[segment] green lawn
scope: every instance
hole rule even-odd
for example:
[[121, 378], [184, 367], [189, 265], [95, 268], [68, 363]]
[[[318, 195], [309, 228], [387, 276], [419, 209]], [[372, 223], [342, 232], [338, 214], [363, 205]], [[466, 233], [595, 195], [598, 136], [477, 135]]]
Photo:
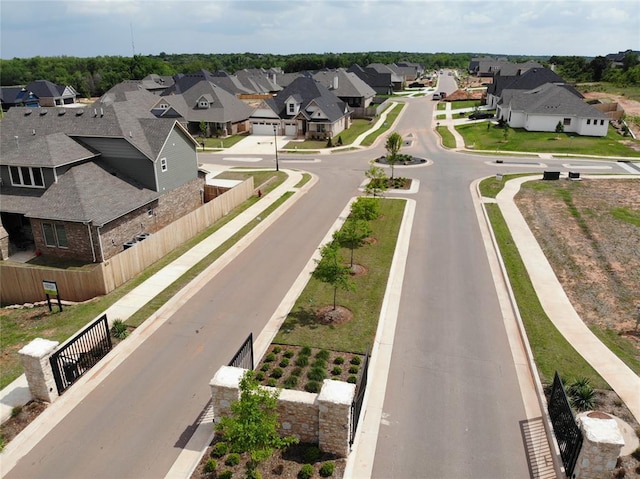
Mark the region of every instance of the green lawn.
[[[224, 138], [204, 138], [205, 146], [207, 148], [228, 148], [234, 145], [248, 136], [248, 134], [240, 134], [236, 135], [232, 135]], [[203, 138], [199, 137], [195, 137], [199, 144], [203, 141]]]
[[504, 141], [504, 129], [498, 127], [489, 121], [479, 123], [463, 125], [456, 127], [458, 132], [464, 137], [466, 146], [478, 150], [543, 152], [586, 155], [597, 156], [616, 156], [640, 158], [640, 151], [635, 151], [621, 143], [624, 139], [611, 127], [606, 137], [589, 137], [572, 134], [549, 132], [529, 132], [523, 129], [508, 129], [508, 139]]
[[437, 133], [441, 136], [444, 147], [449, 148], [455, 148], [456, 144], [453, 134], [449, 131], [448, 127], [442, 126], [438, 126], [436, 129]]
[[460, 100], [462, 101], [457, 101], [451, 102], [451, 105], [453, 110], [466, 108], [473, 108], [481, 106], [481, 101], [479, 100]]
[[604, 380], [582, 357], [560, 333], [549, 319], [541, 306], [528, 274], [497, 204], [485, 204], [491, 222], [517, 303], [542, 382], [548, 384], [552, 382], [555, 370], [559, 373], [561, 377], [568, 379], [586, 377], [594, 388], [610, 388]]
[[[84, 303], [64, 307], [63, 312], [58, 312], [56, 307], [51, 314], [46, 307], [30, 309], [1, 310], [0, 318], [0, 352], [0, 390], [23, 373], [20, 359], [16, 351], [36, 337], [62, 342], [70, 337], [123, 296], [181, 255], [226, 224], [259, 200], [255, 195], [194, 238], [169, 254], [132, 280], [126, 283], [109, 294]], [[241, 235], [245, 234], [258, 223], [252, 223], [194, 267], [152, 300], [128, 320], [127, 324], [136, 326], [140, 324], [167, 301], [200, 271], [233, 245]], [[242, 179], [252, 174], [256, 185], [264, 183], [268, 175], [275, 177], [276, 181], [270, 181], [262, 190], [266, 194], [287, 178], [285, 173], [269, 172], [245, 172], [237, 179]], [[287, 198], [282, 198], [278, 203], [259, 216], [264, 217]]]
[[364, 139], [361, 144], [364, 146], [371, 146], [376, 140], [376, 139], [387, 131], [395, 121], [402, 110], [406, 105], [403, 103], [399, 103], [393, 107], [393, 109], [386, 115], [386, 120], [382, 126], [373, 132]]
[[[381, 217], [370, 222], [373, 232], [371, 236], [377, 240], [355, 250], [353, 262], [364, 266], [367, 270], [366, 274], [351, 277], [356, 286], [355, 291], [347, 292], [339, 290], [337, 294], [337, 304], [346, 307], [352, 311], [354, 316], [352, 320], [337, 326], [321, 324], [315, 318], [315, 310], [323, 306], [333, 305], [333, 287], [311, 278], [288, 315], [275, 338], [273, 343], [300, 346], [309, 346], [335, 351], [365, 353], [371, 348], [375, 335], [392, 259], [405, 206], [405, 201], [382, 199], [381, 204]], [[341, 253], [345, 263], [349, 264], [350, 250], [342, 248]]]

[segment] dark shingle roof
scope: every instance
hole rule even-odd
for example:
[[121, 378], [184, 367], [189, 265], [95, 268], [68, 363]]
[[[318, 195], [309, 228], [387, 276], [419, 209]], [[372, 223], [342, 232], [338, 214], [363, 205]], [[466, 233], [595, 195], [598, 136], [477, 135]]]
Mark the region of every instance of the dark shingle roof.
[[291, 118], [286, 109], [286, 100], [293, 96], [301, 105], [300, 111], [304, 113], [306, 108], [313, 102], [322, 110], [330, 121], [334, 122], [345, 116], [347, 108], [346, 104], [321, 84], [312, 78], [306, 77], [299, 77], [284, 89], [273, 99], [266, 100], [273, 110], [277, 112], [281, 118]]
[[609, 119], [605, 114], [593, 106], [586, 103], [563, 85], [559, 85], [551, 83], [547, 83], [529, 91], [515, 90], [504, 90], [501, 103], [510, 105], [511, 110], [519, 111], [523, 111], [529, 114], [557, 115], [585, 117], [601, 119]]
[[313, 78], [330, 90], [338, 97], [358, 97], [371, 98], [375, 96], [375, 91], [354, 73], [340, 68], [335, 70], [325, 70], [314, 73]]
[[[47, 189], [37, 203], [31, 205], [25, 213], [27, 217], [76, 222], [91, 222], [97, 226], [103, 225], [117, 218], [158, 198], [161, 194], [145, 188], [119, 173], [108, 169], [97, 161], [84, 163], [73, 167], [58, 179], [59, 181]], [[3, 203], [6, 198], [3, 191]]]

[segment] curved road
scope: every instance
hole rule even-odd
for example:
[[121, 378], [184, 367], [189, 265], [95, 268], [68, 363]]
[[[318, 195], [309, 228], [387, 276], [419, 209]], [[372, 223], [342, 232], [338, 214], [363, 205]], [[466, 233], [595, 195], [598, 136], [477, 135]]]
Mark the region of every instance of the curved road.
[[[439, 148], [431, 128], [433, 103], [426, 97], [406, 100], [408, 105], [394, 130], [415, 141], [402, 151], [433, 160], [432, 166], [396, 170], [396, 174], [420, 180], [417, 203], [382, 420], [372, 475], [376, 478], [530, 478], [519, 423], [525, 419], [523, 403], [469, 189], [472, 180], [498, 172], [496, 165], [488, 165], [489, 157], [449, 152]], [[193, 431], [193, 424], [210, 399], [209, 381], [220, 365], [226, 364], [248, 333], [261, 331], [348, 200], [357, 194], [370, 160], [384, 153], [383, 139], [372, 150], [321, 156], [321, 162], [295, 161], [282, 154], [281, 165], [314, 172], [319, 182], [245, 250], [174, 314], [44, 437], [3, 477], [22, 479], [34, 478], [155, 479], [164, 477]], [[219, 155], [206, 154], [200, 159], [232, 166]], [[443, 77], [444, 90], [451, 90], [451, 78]], [[506, 163], [499, 171], [510, 172]]]

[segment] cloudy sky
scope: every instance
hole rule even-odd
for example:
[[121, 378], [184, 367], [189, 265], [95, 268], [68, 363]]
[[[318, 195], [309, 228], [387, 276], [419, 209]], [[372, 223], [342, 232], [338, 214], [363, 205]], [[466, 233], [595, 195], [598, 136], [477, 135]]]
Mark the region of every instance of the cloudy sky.
[[62, 55], [81, 57], [116, 55], [175, 53], [272, 53], [276, 54], [375, 51], [500, 53], [514, 55], [569, 55], [596, 56], [628, 49], [640, 50], [640, 0], [486, 0], [478, 1], [448, 0], [256, 0], [38, 0], [0, 0], [0, 57], [4, 59]]

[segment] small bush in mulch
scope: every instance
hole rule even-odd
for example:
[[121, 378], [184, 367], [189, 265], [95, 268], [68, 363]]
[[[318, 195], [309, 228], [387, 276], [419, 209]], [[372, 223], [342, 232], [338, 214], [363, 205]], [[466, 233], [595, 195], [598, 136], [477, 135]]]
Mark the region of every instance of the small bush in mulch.
[[[256, 378], [261, 384], [285, 389], [304, 390], [311, 392], [318, 392], [323, 380], [329, 377], [334, 380], [346, 381], [356, 383], [361, 368], [357, 367], [362, 363], [362, 355], [355, 353], [339, 352], [307, 347], [274, 345], [267, 350], [262, 362], [256, 366]], [[343, 364], [347, 364], [351, 367], [339, 367]], [[295, 378], [304, 378], [304, 381], [293, 379]], [[349, 381], [350, 376], [354, 377]]]
[[310, 464], [304, 464], [301, 468], [297, 476], [300, 479], [309, 479], [313, 477], [314, 473], [314, 469], [312, 465]]
[[333, 475], [335, 470], [335, 463], [328, 461], [330, 462], [326, 462], [320, 467], [319, 472], [322, 477], [329, 477]]

